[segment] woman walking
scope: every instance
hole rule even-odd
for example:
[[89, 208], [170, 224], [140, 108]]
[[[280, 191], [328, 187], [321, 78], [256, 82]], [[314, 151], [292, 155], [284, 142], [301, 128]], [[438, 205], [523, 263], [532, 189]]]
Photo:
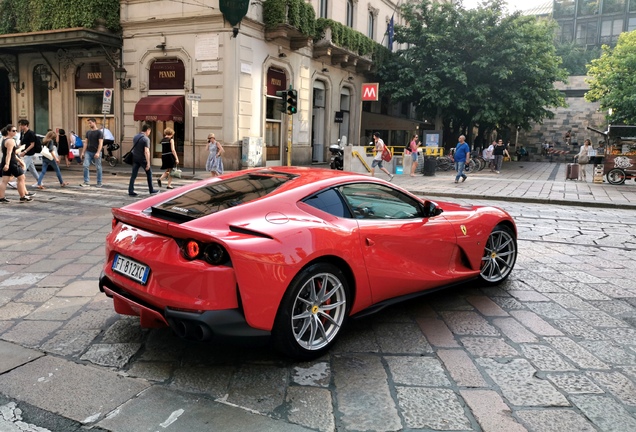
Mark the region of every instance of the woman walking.
[[51, 166], [55, 171], [61, 187], [65, 187], [68, 183], [64, 182], [58, 163], [59, 163], [59, 157], [58, 157], [55, 144], [57, 135], [54, 131], [49, 131], [46, 135], [42, 142], [42, 146], [48, 148], [49, 152], [52, 157], [51, 160], [44, 156], [42, 158], [42, 168], [37, 183], [37, 189], [46, 189], [42, 184], [42, 181], [46, 173], [49, 166]]
[[165, 170], [159, 179], [157, 179], [158, 186], [161, 187], [163, 178], [167, 178], [167, 189], [173, 189], [171, 172], [179, 163], [174, 141], [174, 130], [170, 128], [166, 128], [164, 131], [164, 136], [161, 142], [162, 148], [162, 162], [161, 169]]
[[580, 151], [575, 157], [576, 161], [581, 165], [579, 171], [579, 176], [578, 180], [586, 181], [586, 165], [590, 162], [589, 152], [592, 148], [591, 139], [584, 139], [584, 145], [580, 147]]
[[20, 202], [28, 202], [33, 200], [27, 193], [25, 182], [25, 163], [16, 155], [15, 150], [16, 144], [14, 138], [17, 133], [16, 127], [10, 124], [2, 130], [2, 137], [6, 136], [2, 143], [2, 158], [0, 167], [2, 171], [2, 180], [0, 183], [0, 203], [7, 203], [11, 202], [5, 196], [6, 187], [12, 175], [17, 179], [17, 187], [20, 197]]
[[215, 135], [211, 132], [208, 136], [208, 145], [209, 155], [206, 164], [206, 170], [210, 172], [212, 177], [223, 174], [223, 165], [221, 156], [224, 152], [224, 150], [220, 143], [215, 139]]
[[68, 157], [70, 150], [69, 145], [68, 138], [65, 133], [65, 130], [60, 128], [58, 131], [57, 142], [57, 152], [58, 156], [64, 158], [66, 167], [70, 167], [70, 161]]
[[409, 154], [412, 161], [412, 164], [410, 172], [410, 177], [414, 177], [417, 170], [418, 158], [418, 149], [419, 147], [418, 136], [419, 135], [415, 134], [412, 139], [409, 145]]

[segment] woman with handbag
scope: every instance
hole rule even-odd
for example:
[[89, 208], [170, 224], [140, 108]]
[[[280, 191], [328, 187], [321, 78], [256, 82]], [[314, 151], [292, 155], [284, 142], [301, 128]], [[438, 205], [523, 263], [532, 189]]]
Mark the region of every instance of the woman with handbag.
[[157, 183], [160, 188], [162, 185], [162, 180], [166, 177], [168, 182], [166, 188], [169, 189], [173, 189], [173, 186], [171, 185], [173, 176], [171, 174], [172, 170], [177, 167], [179, 161], [175, 147], [174, 138], [174, 130], [170, 128], [166, 128], [164, 131], [164, 136], [161, 142], [162, 148], [162, 162], [161, 169], [166, 171], [157, 179]]
[[44, 189], [42, 181], [50, 165], [55, 171], [61, 187], [65, 187], [69, 184], [64, 181], [58, 164], [59, 162], [59, 158], [55, 144], [56, 143], [57, 135], [54, 131], [49, 131], [42, 141], [42, 149], [41, 153], [42, 157], [42, 168], [37, 183], [37, 189]]
[[589, 139], [584, 139], [584, 145], [580, 149], [579, 153], [575, 156], [575, 160], [577, 161], [579, 165], [582, 165], [579, 170], [579, 176], [578, 180], [586, 181], [586, 169], [585, 165], [589, 163], [590, 158], [589, 157], [589, 152], [592, 147], [591, 140]]

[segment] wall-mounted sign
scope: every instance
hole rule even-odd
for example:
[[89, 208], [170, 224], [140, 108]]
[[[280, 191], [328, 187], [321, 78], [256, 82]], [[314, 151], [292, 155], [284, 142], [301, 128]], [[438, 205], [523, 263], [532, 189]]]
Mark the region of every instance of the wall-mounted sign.
[[379, 83], [367, 83], [362, 85], [362, 101], [379, 101]]
[[79, 90], [87, 89], [112, 88], [114, 84], [113, 69], [107, 62], [93, 62], [91, 63], [85, 63], [75, 71], [75, 88]]
[[198, 61], [211, 60], [215, 60], [219, 58], [219, 34], [206, 33], [208, 34], [197, 34], [195, 37], [195, 59]]
[[185, 68], [181, 60], [177, 59], [170, 59], [166, 60], [159, 60], [152, 63], [149, 72], [149, 86], [150, 90], [180, 89], [184, 89], [185, 75]]
[[344, 115], [343, 111], [336, 111], [335, 114], [334, 122], [337, 123], [343, 123]]

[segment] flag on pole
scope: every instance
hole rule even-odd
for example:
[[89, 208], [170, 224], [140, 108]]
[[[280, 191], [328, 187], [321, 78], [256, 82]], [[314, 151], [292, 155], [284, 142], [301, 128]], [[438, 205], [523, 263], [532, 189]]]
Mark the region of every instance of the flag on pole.
[[388, 47], [390, 51], [392, 51], [394, 39], [394, 16], [392, 16], [388, 25]]

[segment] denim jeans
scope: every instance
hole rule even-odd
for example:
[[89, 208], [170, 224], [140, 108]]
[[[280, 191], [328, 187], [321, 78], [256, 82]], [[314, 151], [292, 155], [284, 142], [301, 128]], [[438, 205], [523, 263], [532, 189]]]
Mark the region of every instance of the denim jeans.
[[464, 173], [464, 171], [466, 163], [465, 161], [460, 161], [462, 162], [455, 162], [455, 168], [457, 172], [456, 176], [455, 181], [459, 181], [460, 177], [467, 178], [467, 177]]
[[[139, 162], [133, 162], [131, 178], [130, 178], [128, 191], [130, 195], [134, 193], [134, 184], [138, 174], [139, 169], [143, 167]], [[153, 192], [152, 175], [152, 169], [150, 168], [144, 172], [146, 172], [148, 187], [149, 192]], [[145, 170], [145, 162], [143, 166]]]
[[24, 160], [26, 167], [26, 171], [29, 171], [33, 176], [37, 181], [39, 177], [36, 167], [35, 169], [35, 166], [33, 160], [33, 156], [24, 155]]
[[49, 166], [53, 167], [55, 171], [60, 184], [64, 183], [60, 169], [58, 165], [54, 160], [50, 160], [44, 157], [43, 156], [42, 163], [42, 169], [38, 179], [38, 185], [42, 185], [42, 181]]
[[97, 158], [94, 156], [98, 153], [94, 152], [86, 151], [84, 154], [83, 169], [84, 183], [89, 183], [89, 170], [91, 162], [94, 162], [96, 168], [97, 174], [97, 184], [100, 185], [102, 184], [102, 157]]

